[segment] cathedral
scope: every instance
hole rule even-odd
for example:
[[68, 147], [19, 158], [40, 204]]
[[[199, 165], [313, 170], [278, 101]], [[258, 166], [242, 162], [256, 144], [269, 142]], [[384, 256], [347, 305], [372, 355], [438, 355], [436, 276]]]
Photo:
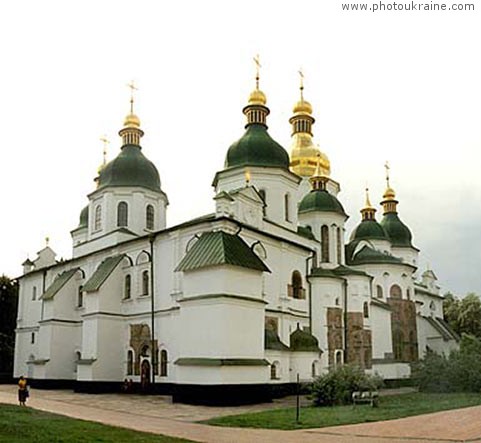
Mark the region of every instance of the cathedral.
[[144, 133], [131, 101], [130, 110], [119, 133], [122, 141], [118, 155], [99, 169], [87, 206], [80, 211], [79, 224], [72, 231], [72, 259], [57, 261], [55, 252], [47, 245], [34, 259], [23, 262], [16, 331], [15, 376], [26, 375], [34, 387], [70, 387], [82, 392], [118, 391], [126, 378], [138, 389], [172, 395], [175, 401], [222, 404], [262, 401], [291, 391], [297, 380], [308, 382], [320, 374], [345, 363], [358, 365], [368, 373], [381, 375], [386, 381], [410, 378], [410, 365], [430, 350], [441, 353], [457, 348], [459, 339], [443, 319], [443, 300], [433, 270], [418, 271], [419, 250], [414, 246], [410, 229], [401, 221], [395, 192], [387, 178], [378, 222], [368, 194], [356, 229], [346, 234], [345, 223], [348, 217], [338, 196], [341, 186], [331, 176], [330, 160], [313, 141], [313, 111], [302, 90], [288, 122], [293, 126], [290, 154], [269, 135], [267, 124], [269, 109], [257, 75], [255, 87], [242, 111], [246, 118], [245, 133], [227, 149], [224, 168], [216, 173], [212, 184], [215, 190], [213, 213], [173, 226], [166, 226], [168, 200], [155, 165], [145, 155], [140, 141]]

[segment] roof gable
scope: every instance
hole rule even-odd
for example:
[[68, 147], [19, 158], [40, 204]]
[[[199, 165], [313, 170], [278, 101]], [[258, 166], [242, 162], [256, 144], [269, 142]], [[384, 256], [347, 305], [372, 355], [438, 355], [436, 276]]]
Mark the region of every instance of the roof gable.
[[106, 280], [116, 267], [122, 260], [126, 255], [118, 255], [116, 256], [108, 257], [102, 261], [88, 281], [84, 284], [83, 290], [87, 292], [93, 292], [99, 290], [101, 286]]
[[63, 272], [57, 276], [50, 286], [47, 289], [41, 297], [41, 299], [46, 300], [52, 299], [62, 288], [75, 274], [80, 268], [75, 268]]

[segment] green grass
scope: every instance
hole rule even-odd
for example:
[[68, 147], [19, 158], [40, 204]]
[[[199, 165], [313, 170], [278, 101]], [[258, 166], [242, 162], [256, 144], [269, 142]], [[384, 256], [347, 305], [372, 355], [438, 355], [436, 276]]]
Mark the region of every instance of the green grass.
[[40, 411], [27, 407], [0, 404], [0, 443], [61, 443], [65, 442], [74, 443], [112, 442], [139, 443], [172, 443], [191, 442], [186, 440], [113, 427], [87, 421], [79, 420]]
[[215, 418], [204, 422], [212, 425], [225, 426], [276, 429], [281, 429], [285, 430], [307, 428], [315, 428], [394, 419], [439, 411], [481, 405], [481, 395], [470, 393], [436, 394], [415, 393], [380, 397], [379, 408], [373, 408], [369, 405], [322, 407], [305, 407], [300, 409], [300, 423], [295, 422], [296, 408], [282, 409], [274, 409], [257, 413], [253, 413]]

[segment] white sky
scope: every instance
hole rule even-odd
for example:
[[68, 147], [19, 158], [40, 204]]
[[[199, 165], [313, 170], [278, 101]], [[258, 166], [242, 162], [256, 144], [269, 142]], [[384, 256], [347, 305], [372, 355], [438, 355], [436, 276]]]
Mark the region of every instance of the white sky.
[[421, 268], [431, 265], [445, 291], [481, 293], [481, 168], [481, 1], [468, 0], [478, 8], [473, 12], [342, 12], [340, 0], [266, 1], [81, 1], [22, 1], [3, 3], [0, 18], [1, 63], [0, 72], [0, 116], [2, 164], [0, 183], [2, 206], [0, 273], [18, 277], [27, 254], [33, 260], [48, 234], [52, 248], [62, 257], [71, 257], [70, 230], [77, 226], [80, 211], [87, 202], [86, 195], [94, 189], [93, 179], [102, 158], [102, 133], [110, 139], [109, 160], [118, 154], [121, 143], [117, 133], [128, 110], [129, 91], [125, 85], [133, 78], [139, 87], [135, 106], [145, 132], [142, 152], [158, 166], [164, 191], [169, 195], [168, 224], [172, 225], [213, 210], [211, 181], [216, 171], [222, 169], [226, 149], [243, 133], [244, 116], [240, 113], [254, 84], [253, 55], [261, 54], [261, 87], [268, 97], [270, 134], [289, 151], [291, 130], [288, 122], [294, 102], [298, 99], [298, 68], [305, 71], [305, 97], [314, 105], [315, 139], [331, 160], [332, 177], [342, 184], [341, 200], [350, 216], [348, 232], [359, 222], [365, 184], [369, 184], [372, 203], [380, 201], [385, 186], [383, 164], [388, 159], [391, 165], [391, 183], [398, 195], [400, 217], [412, 229], [414, 244], [422, 250]]

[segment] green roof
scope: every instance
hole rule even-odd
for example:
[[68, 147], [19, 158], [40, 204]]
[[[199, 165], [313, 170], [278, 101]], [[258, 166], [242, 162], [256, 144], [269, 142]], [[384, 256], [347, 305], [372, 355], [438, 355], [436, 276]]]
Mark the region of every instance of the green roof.
[[203, 233], [202, 235], [186, 254], [175, 270], [176, 271], [188, 271], [205, 267], [227, 264], [256, 270], [270, 272], [266, 266], [261, 260], [238, 235], [229, 234], [223, 231]]
[[404, 262], [401, 259], [390, 255], [380, 251], [374, 249], [366, 245], [360, 251], [355, 254], [355, 256], [350, 258], [349, 264], [355, 265], [366, 264], [400, 264]]
[[282, 342], [279, 337], [277, 333], [271, 329], [265, 329], [265, 339], [264, 348], [268, 350], [270, 350], [289, 351], [289, 347]]
[[312, 270], [310, 275], [314, 277], [321, 277], [340, 278], [346, 275], [353, 275], [368, 276], [368, 274], [363, 271], [357, 270], [344, 265], [339, 265], [338, 267], [331, 269], [315, 268]]
[[118, 255], [116, 256], [108, 257], [98, 266], [96, 270], [90, 278], [83, 287], [83, 291], [90, 292], [98, 291], [101, 286], [106, 280], [116, 267], [122, 260], [126, 255]]
[[326, 190], [311, 190], [308, 194], [304, 196], [299, 205], [298, 212], [299, 214], [317, 211], [324, 212], [334, 212], [346, 216], [346, 214], [342, 205], [337, 198]]
[[408, 227], [400, 220], [396, 212], [392, 212], [390, 213], [386, 213], [381, 221], [381, 225], [386, 232], [391, 242], [392, 246], [407, 247], [412, 247], [412, 235]]
[[438, 317], [435, 318], [430, 316], [421, 316], [436, 330], [437, 330], [445, 341], [450, 340], [454, 340], [459, 341], [459, 335], [452, 330], [446, 322], [442, 319]]
[[383, 227], [375, 220], [363, 220], [354, 230], [351, 235], [350, 241], [365, 239], [382, 240], [389, 240], [389, 238]]
[[312, 232], [312, 230], [310, 226], [298, 226], [297, 231], [298, 234], [308, 239], [315, 240], [315, 238]]
[[290, 338], [290, 347], [291, 351], [296, 352], [320, 352], [319, 344], [317, 338], [310, 333], [300, 329], [299, 324], [297, 329], [291, 333]]
[[44, 300], [52, 299], [68, 281], [77, 272], [79, 268], [75, 268], [65, 271], [58, 275], [52, 283], [47, 289], [44, 293], [41, 298]]
[[225, 168], [244, 166], [279, 167], [288, 170], [290, 162], [288, 154], [282, 146], [271, 138], [267, 131], [267, 127], [261, 124], [249, 124], [246, 128], [246, 132], [239, 140], [232, 144], [228, 150], [225, 160]]
[[89, 204], [82, 209], [82, 210], [80, 214], [79, 221], [79, 228], [87, 227], [88, 226], [89, 212]]
[[99, 176], [98, 189], [113, 186], [117, 187], [130, 186], [137, 186], [142, 187], [156, 191], [161, 191], [160, 184], [160, 179], [158, 171], [154, 164], [143, 155], [140, 146], [134, 145], [124, 145], [121, 150], [118, 156], [110, 162], [100, 171]]

